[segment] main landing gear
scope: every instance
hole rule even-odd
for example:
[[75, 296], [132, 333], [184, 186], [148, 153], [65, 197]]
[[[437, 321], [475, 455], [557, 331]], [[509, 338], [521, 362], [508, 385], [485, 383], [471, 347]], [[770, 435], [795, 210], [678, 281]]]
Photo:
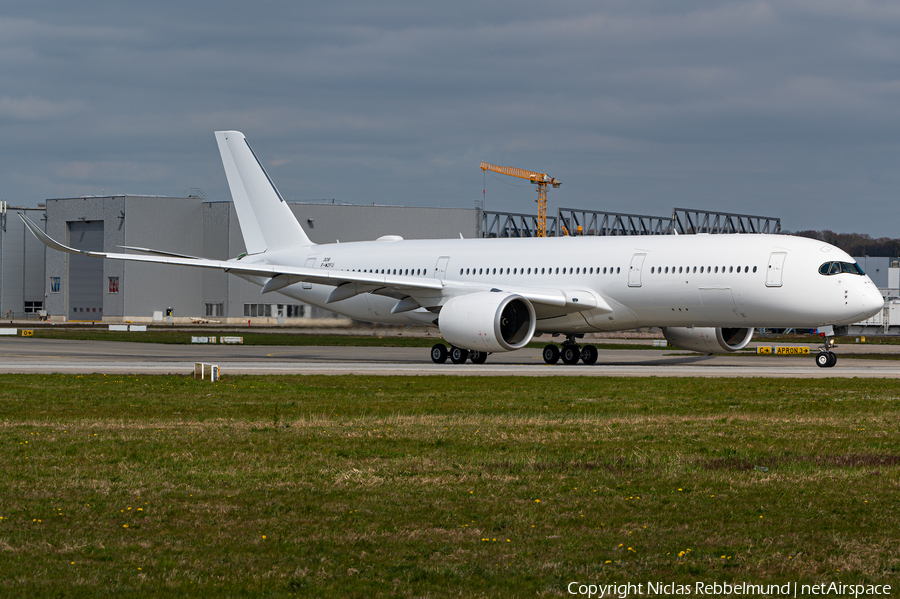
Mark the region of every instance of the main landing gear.
[[474, 364], [484, 364], [489, 353], [472, 350], [467, 350], [453, 346], [448, 349], [444, 344], [435, 344], [431, 350], [431, 358], [434, 363], [439, 364], [445, 363], [449, 357], [450, 361], [455, 364], [462, 364], [469, 360]]
[[544, 347], [542, 354], [545, 363], [550, 364], [557, 364], [561, 359], [564, 364], [571, 365], [575, 365], [580, 361], [587, 365], [592, 365], [596, 363], [598, 358], [598, 351], [595, 346], [591, 345], [579, 346], [575, 341], [575, 335], [568, 335], [566, 341], [559, 347], [551, 343]]
[[837, 361], [837, 357], [835, 353], [830, 350], [834, 347], [836, 347], [834, 343], [834, 338], [826, 336], [824, 345], [819, 348], [819, 352], [815, 358], [817, 366], [823, 368], [834, 367]]

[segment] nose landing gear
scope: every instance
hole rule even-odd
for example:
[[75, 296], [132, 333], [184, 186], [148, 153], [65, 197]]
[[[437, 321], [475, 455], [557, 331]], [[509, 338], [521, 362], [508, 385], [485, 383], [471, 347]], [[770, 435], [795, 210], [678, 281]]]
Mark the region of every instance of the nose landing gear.
[[837, 356], [831, 349], [835, 347], [834, 341], [833, 337], [826, 337], [823, 345], [818, 349], [820, 350], [816, 356], [816, 363], [818, 367], [825, 368], [834, 367], [837, 361]]

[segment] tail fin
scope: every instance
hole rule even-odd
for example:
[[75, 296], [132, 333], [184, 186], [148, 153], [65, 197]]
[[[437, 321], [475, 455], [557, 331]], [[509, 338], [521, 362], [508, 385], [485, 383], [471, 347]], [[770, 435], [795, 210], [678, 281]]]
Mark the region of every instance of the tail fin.
[[248, 255], [296, 246], [313, 245], [303, 230], [246, 140], [243, 134], [237, 131], [219, 131], [215, 133]]

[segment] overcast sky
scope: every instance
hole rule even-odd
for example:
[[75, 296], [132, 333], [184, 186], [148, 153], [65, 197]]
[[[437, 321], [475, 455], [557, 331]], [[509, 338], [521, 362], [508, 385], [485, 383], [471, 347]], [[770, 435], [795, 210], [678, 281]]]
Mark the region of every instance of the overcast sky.
[[534, 212], [534, 189], [525, 181], [481, 173], [480, 161], [546, 172], [564, 182], [549, 193], [551, 214], [560, 206], [666, 216], [674, 206], [779, 216], [785, 229], [826, 229], [900, 237], [900, 3], [833, 0], [758, 2], [561, 1], [457, 2], [386, 1], [276, 2], [156, 0], [152, 3], [6, 0], [0, 8], [0, 143], [3, 158], [1, 198], [28, 207], [48, 198], [115, 193], [181, 195], [189, 188], [202, 188], [210, 199], [230, 199], [212, 131], [223, 129], [243, 130], [285, 198], [418, 206], [472, 207], [486, 185], [488, 210]]

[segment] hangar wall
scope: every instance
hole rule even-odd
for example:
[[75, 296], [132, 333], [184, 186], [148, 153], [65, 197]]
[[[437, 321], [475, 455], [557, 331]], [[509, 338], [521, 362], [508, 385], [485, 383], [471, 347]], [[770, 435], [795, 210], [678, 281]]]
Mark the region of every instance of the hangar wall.
[[[328, 318], [337, 316], [330, 312], [302, 304], [278, 294], [261, 295], [259, 286], [215, 270], [102, 260], [102, 306], [75, 305], [74, 299], [86, 297], [82, 281], [74, 280], [82, 270], [71, 268], [80, 257], [48, 250], [46, 254], [46, 271], [36, 275], [42, 294], [47, 287], [46, 310], [55, 320], [150, 321], [155, 313], [172, 309], [175, 320], [194, 318], [240, 321], [265, 318]], [[47, 233], [69, 245], [78, 245], [72, 234], [72, 223], [102, 224], [103, 251], [122, 252], [121, 246], [147, 248], [215, 259], [228, 259], [246, 251], [233, 202], [206, 201], [198, 197], [177, 198], [153, 196], [116, 195], [112, 196], [52, 199], [47, 201]], [[393, 233], [411, 239], [476, 236], [476, 210], [454, 209], [288, 203], [309, 237], [316, 243], [345, 242], [373, 239]]]
[[45, 296], [44, 280], [45, 247], [25, 227], [23, 222], [18, 218], [17, 213], [22, 212], [41, 227], [45, 227], [44, 208], [40, 205], [38, 208], [8, 207], [0, 229], [0, 317], [9, 318], [20, 318], [26, 314], [36, 315], [44, 308]]

